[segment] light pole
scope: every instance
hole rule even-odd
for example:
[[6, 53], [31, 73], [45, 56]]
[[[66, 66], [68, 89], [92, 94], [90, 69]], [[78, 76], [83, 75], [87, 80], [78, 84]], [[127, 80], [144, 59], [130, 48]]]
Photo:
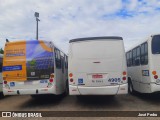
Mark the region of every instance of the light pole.
[[39, 13], [37, 12], [35, 12], [36, 22], [37, 20], [36, 32], [36, 38], [38, 41], [38, 21], [41, 21], [37, 18], [39, 17]]

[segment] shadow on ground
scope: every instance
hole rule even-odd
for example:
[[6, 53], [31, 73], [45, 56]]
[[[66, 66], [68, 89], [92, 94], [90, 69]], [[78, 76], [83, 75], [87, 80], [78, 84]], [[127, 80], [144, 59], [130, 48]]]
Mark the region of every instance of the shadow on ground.
[[121, 105], [119, 100], [117, 100], [119, 96], [100, 96], [96, 95], [98, 96], [77, 96], [77, 104], [81, 105], [82, 107], [95, 108], [100, 108], [102, 109], [107, 107], [112, 108], [114, 108], [116, 106], [117, 108], [121, 107]]
[[12, 96], [4, 96], [3, 93], [0, 93], [0, 100], [6, 99], [10, 97]]
[[160, 105], [160, 93], [156, 93], [148, 94], [140, 93], [136, 92], [133, 96], [137, 97], [142, 100], [149, 103], [153, 104]]
[[21, 105], [20, 108], [23, 109], [29, 108], [42, 107], [52, 106], [60, 104], [61, 100], [66, 96], [62, 95], [39, 95], [41, 96], [33, 97], [32, 97]]

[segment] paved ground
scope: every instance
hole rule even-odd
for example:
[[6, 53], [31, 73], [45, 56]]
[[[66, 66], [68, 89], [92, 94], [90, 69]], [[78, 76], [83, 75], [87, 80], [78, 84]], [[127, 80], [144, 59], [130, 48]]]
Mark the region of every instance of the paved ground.
[[[59, 96], [48, 96], [50, 97], [44, 96], [39, 99], [34, 99], [30, 96], [29, 95], [25, 96], [7, 96], [3, 98], [0, 99], [0, 110], [3, 111], [17, 111], [15, 110], [22, 111], [71, 111], [160, 111], [160, 94], [148, 95], [137, 94], [133, 96], [134, 95], [121, 95], [113, 97], [103, 96], [87, 96], [77, 99], [77, 97], [75, 96], [65, 96], [67, 97]], [[125, 118], [126, 120], [128, 119], [132, 120], [132, 118]], [[90, 119], [97, 119], [95, 118], [87, 118]], [[147, 119], [145, 118], [137, 118], [140, 119]], [[67, 120], [70, 118], [64, 118]], [[112, 117], [111, 119], [116, 119]], [[102, 118], [97, 118], [100, 119], [104, 119]], [[63, 118], [58, 118], [61, 119]], [[82, 118], [77, 118], [80, 119]], [[149, 119], [151, 118], [146, 118]]]

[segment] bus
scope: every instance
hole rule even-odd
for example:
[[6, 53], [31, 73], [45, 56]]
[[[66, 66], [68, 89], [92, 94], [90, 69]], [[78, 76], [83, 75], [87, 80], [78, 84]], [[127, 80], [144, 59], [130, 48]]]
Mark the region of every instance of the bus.
[[3, 86], [2, 73], [2, 66], [3, 58], [3, 54], [0, 54], [0, 94], [3, 95], [3, 94], [2, 91], [3, 93], [2, 86], [3, 88], [2, 84]]
[[33, 96], [31, 97], [35, 97], [41, 94], [53, 94], [58, 95], [63, 93], [67, 93], [68, 83], [67, 79], [68, 75], [68, 56], [57, 47], [50, 41], [36, 40], [20, 40], [22, 41], [8, 42], [5, 44], [4, 55], [2, 72], [3, 76], [3, 94], [6, 95], [25, 95], [27, 94]]
[[122, 37], [114, 36], [105, 36], [103, 37], [93, 37], [83, 38], [73, 39], [69, 41], [69, 48], [68, 63], [69, 91], [69, 95], [77, 95], [77, 97], [81, 95], [110, 95], [112, 96], [120, 94], [127, 94], [128, 92], [127, 71], [124, 46]]
[[134, 94], [135, 92], [144, 93], [152, 93], [159, 92], [160, 90], [160, 70], [159, 66], [160, 62], [159, 63], [160, 57], [160, 34], [155, 34], [148, 37], [148, 38], [131, 48], [132, 49], [127, 50], [126, 55], [127, 62], [128, 78], [128, 89], [131, 94]]

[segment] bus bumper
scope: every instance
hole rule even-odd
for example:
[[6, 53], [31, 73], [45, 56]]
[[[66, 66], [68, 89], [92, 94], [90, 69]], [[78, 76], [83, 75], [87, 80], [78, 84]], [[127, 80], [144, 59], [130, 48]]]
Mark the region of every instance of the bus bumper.
[[109, 86], [93, 87], [89, 87], [77, 86], [69, 85], [69, 95], [112, 95], [123, 94], [127, 94], [128, 92], [128, 84], [123, 84], [121, 85]]
[[44, 88], [30, 89], [9, 89], [3, 88], [3, 94], [6, 95], [31, 95], [46, 94], [56, 94], [56, 93], [55, 89], [51, 88]]
[[151, 89], [151, 92], [149, 93], [159, 92], [160, 90], [160, 84], [151, 83], [150, 85]]

